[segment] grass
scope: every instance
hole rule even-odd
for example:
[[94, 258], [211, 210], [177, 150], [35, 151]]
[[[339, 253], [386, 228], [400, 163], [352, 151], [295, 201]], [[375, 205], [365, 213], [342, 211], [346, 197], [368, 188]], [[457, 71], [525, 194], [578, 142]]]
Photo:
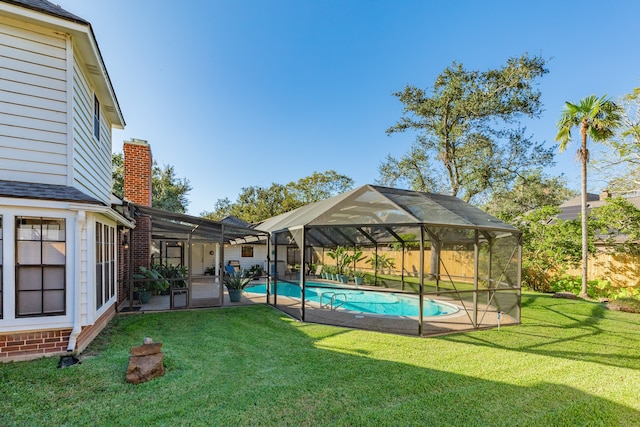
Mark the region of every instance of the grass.
[[[166, 425], [358, 426], [417, 425], [537, 425], [546, 426], [587, 425], [640, 425], [640, 317], [636, 314], [607, 310], [601, 304], [575, 300], [554, 299], [547, 295], [529, 294], [523, 295], [522, 325], [433, 338], [417, 338], [295, 322], [266, 305], [124, 316], [116, 318], [85, 352], [82, 364], [56, 370], [57, 358], [0, 365], [0, 425], [107, 425], [111, 426]], [[146, 335], [164, 344], [166, 375], [137, 386], [124, 382], [129, 348], [140, 344]]]

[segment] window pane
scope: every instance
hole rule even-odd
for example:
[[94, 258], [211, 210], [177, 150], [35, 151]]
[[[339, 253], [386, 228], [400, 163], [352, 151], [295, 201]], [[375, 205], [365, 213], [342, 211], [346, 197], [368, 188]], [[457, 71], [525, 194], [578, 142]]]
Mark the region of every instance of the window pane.
[[103, 271], [102, 264], [96, 264], [96, 284], [95, 288], [96, 294], [96, 308], [100, 308], [103, 304], [103, 292], [102, 288], [103, 282]]
[[42, 218], [42, 228], [43, 240], [56, 241], [65, 241], [65, 219]]
[[115, 260], [115, 228], [112, 227], [111, 229], [109, 245], [110, 250], [109, 251], [109, 260]]
[[66, 246], [64, 242], [43, 242], [43, 264], [54, 265], [65, 265], [65, 254]]
[[18, 269], [18, 291], [31, 290], [42, 290], [42, 270], [40, 266], [34, 267], [28, 267], [20, 266]]
[[111, 291], [109, 294], [110, 298], [116, 294], [116, 263], [112, 260], [109, 264], [109, 286], [111, 287]]
[[16, 240], [40, 240], [40, 218], [16, 217]]
[[65, 276], [64, 278], [65, 271], [64, 267], [43, 267], [43, 288], [46, 290], [64, 290]]
[[3, 274], [2, 270], [3, 258], [3, 252], [2, 247], [3, 249], [2, 221], [2, 217], [0, 214], [0, 320], [3, 316], [3, 300], [2, 296], [3, 286]]
[[49, 291], [45, 292], [44, 297], [44, 302], [43, 313], [47, 314], [60, 313], [64, 312], [65, 306], [65, 294], [64, 290], [58, 290], [54, 291]]
[[32, 264], [41, 265], [41, 243], [38, 241], [18, 241], [17, 246], [16, 263], [23, 265], [34, 265]]
[[25, 315], [40, 314], [42, 311], [42, 307], [41, 292], [35, 292], [19, 292], [18, 297], [18, 304], [17, 315]]

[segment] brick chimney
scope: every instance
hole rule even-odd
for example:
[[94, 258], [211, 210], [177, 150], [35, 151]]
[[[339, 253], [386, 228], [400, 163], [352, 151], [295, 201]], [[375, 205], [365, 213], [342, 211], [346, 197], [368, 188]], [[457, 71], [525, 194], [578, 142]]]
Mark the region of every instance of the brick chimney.
[[150, 146], [146, 140], [132, 139], [129, 141], [125, 141], [123, 146], [124, 158], [124, 199], [139, 205], [152, 207], [152, 156]]
[[[124, 142], [123, 150], [124, 156], [124, 199], [138, 205], [152, 207], [152, 155], [150, 146], [146, 140], [132, 139]], [[133, 264], [132, 268], [134, 273], [138, 272], [139, 266], [150, 267], [150, 251], [152, 240], [152, 219], [148, 216], [142, 216], [135, 218], [136, 226], [129, 241], [132, 252]]]
[[608, 189], [604, 189], [600, 194], [599, 199], [601, 200], [605, 200], [612, 197], [612, 196]]

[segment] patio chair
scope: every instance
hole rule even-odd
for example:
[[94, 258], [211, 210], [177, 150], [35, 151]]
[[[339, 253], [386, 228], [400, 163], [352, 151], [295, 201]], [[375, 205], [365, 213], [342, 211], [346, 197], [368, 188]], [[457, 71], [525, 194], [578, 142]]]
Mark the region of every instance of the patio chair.
[[234, 275], [236, 271], [233, 265], [225, 265], [225, 273], [229, 275]]
[[285, 281], [288, 278], [292, 280], [295, 279], [299, 279], [299, 272], [295, 271], [297, 272], [292, 271], [287, 265], [286, 267], [284, 277]]
[[311, 271], [311, 265], [308, 264], [306, 270], [307, 270], [307, 274], [308, 276], [319, 277], [321, 274], [323, 265], [318, 265], [315, 270], [316, 271]]

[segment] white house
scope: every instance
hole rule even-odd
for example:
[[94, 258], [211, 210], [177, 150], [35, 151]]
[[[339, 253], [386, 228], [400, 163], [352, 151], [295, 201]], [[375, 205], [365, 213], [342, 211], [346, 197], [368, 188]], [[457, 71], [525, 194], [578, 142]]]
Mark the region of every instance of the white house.
[[133, 227], [133, 222], [111, 208], [111, 172], [112, 128], [124, 128], [125, 123], [90, 23], [45, 0], [0, 0], [0, 348], [0, 361], [19, 360], [70, 351], [81, 351], [114, 315], [118, 283], [119, 231]]

